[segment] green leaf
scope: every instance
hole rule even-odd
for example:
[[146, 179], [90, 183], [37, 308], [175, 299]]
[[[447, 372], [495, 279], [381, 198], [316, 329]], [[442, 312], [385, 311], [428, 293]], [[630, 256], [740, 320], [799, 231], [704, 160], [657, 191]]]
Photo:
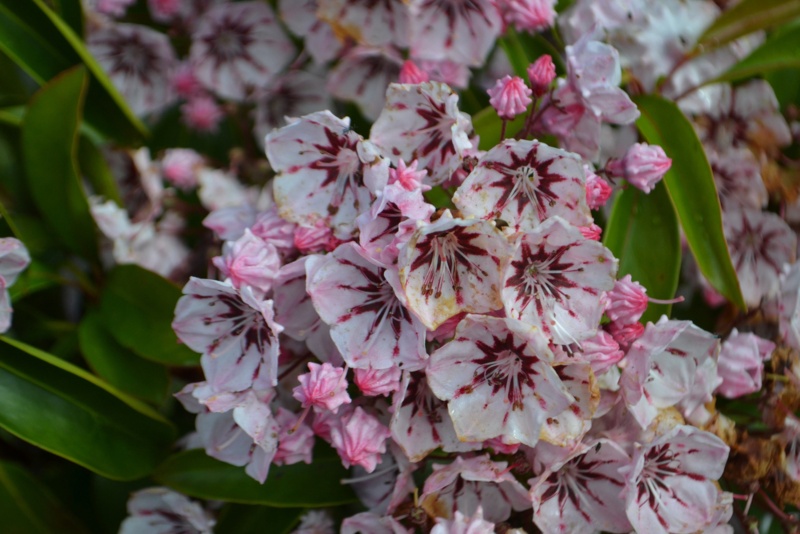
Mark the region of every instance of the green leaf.
[[743, 0], [719, 16], [710, 27], [706, 29], [697, 42], [697, 47], [717, 47], [743, 36], [756, 31], [769, 29], [780, 25], [793, 18], [800, 16], [800, 3], [796, 0]]
[[800, 68], [800, 26], [794, 26], [788, 30], [780, 32], [770, 38], [745, 58], [718, 77], [708, 81], [705, 85], [725, 81], [730, 82], [744, 79], [758, 75], [762, 75], [774, 71]]
[[8, 289], [11, 296], [12, 303], [26, 296], [51, 287], [58, 285], [59, 278], [56, 275], [48, 266], [34, 259], [27, 269], [21, 273], [13, 286]]
[[653, 95], [645, 95], [634, 99], [641, 113], [636, 125], [648, 143], [661, 146], [672, 161], [672, 166], [663, 180], [665, 184], [690, 248], [703, 275], [718, 292], [742, 309], [746, 308], [723, 233], [721, 210], [712, 172], [702, 145], [689, 121], [674, 103]]
[[182, 452], [168, 458], [157, 470], [154, 475], [156, 481], [187, 495], [199, 498], [247, 504], [259, 504], [277, 507], [321, 507], [356, 502], [355, 496], [349, 487], [339, 482], [348, 477], [348, 472], [343, 467], [339, 458], [330, 449], [320, 454], [318, 443], [312, 464], [299, 463], [288, 466], [271, 466], [268, 478], [263, 486], [246, 475], [244, 468], [223, 463], [206, 455], [205, 451], [197, 449]]
[[0, 427], [30, 443], [111, 479], [132, 480], [149, 474], [165, 456], [174, 438], [174, 429], [170, 424], [145, 404], [122, 393], [85, 371], [42, 351], [11, 339], [0, 337], [3, 344], [0, 357]]
[[[502, 119], [498, 116], [496, 111], [491, 107], [487, 107], [472, 117], [472, 121], [475, 132], [480, 136], [479, 147], [482, 150], [488, 150], [501, 142], [502, 123]], [[521, 131], [524, 126], [527, 114], [522, 114], [511, 121], [507, 122], [506, 131], [506, 138], [511, 138]]]
[[11, 462], [0, 461], [0, 517], [2, 517], [2, 530], [4, 534], [51, 534], [56, 532], [66, 534], [85, 534], [89, 532], [56, 497], [46, 487], [23, 468]]
[[159, 405], [166, 396], [169, 383], [169, 376], [166, 367], [140, 357], [118, 343], [104, 327], [98, 313], [91, 311], [85, 315], [79, 326], [79, 339], [81, 351], [87, 362], [97, 375], [122, 391]]
[[547, 54], [551, 56], [556, 67], [557, 74], [562, 75], [565, 71], [560, 52], [540, 34], [518, 33], [510, 25], [505, 34], [499, 41], [511, 64], [515, 74], [528, 82], [527, 67], [541, 56]]
[[112, 270], [100, 300], [100, 316], [107, 331], [112, 333], [118, 342], [143, 358], [168, 365], [198, 365], [200, 356], [180, 343], [171, 326], [177, 301], [181, 296], [181, 290], [167, 280], [152, 272], [135, 265], [121, 265]]
[[91, 75], [92, 82], [88, 90], [88, 99], [94, 104], [87, 109], [86, 120], [104, 135], [123, 144], [139, 143], [147, 134], [145, 126], [133, 114], [106, 74], [89, 52], [79, 35], [42, 0], [0, 0], [0, 48], [4, 51], [39, 84], [44, 84], [58, 73], [83, 62]]
[[[681, 258], [680, 237], [675, 213], [663, 184], [658, 184], [650, 194], [646, 194], [632, 187], [628, 187], [618, 194], [605, 230], [603, 242], [619, 260], [619, 278], [629, 273], [633, 279], [646, 287], [649, 296], [661, 299], [668, 299], [673, 297], [677, 288]], [[650, 303], [641, 322], [655, 321], [663, 314], [670, 315], [671, 305]]]
[[265, 525], [269, 525], [270, 534], [288, 534], [300, 520], [300, 516], [306, 511], [302, 508], [274, 508], [263, 506], [228, 504], [223, 508], [218, 521], [214, 528], [215, 534], [263, 534]]
[[81, 67], [77, 67], [58, 76], [46, 85], [33, 97], [22, 124], [22, 141], [23, 159], [31, 193], [41, 215], [50, 225], [52, 230], [69, 249], [88, 258], [95, 258], [97, 254], [95, 225], [90, 213], [88, 203], [83, 192], [77, 167], [78, 132], [86, 87], [85, 70]]
[[104, 157], [97, 145], [86, 135], [81, 135], [79, 142], [78, 157], [80, 170], [90, 183], [95, 193], [115, 202], [121, 207], [124, 206], [116, 181]]

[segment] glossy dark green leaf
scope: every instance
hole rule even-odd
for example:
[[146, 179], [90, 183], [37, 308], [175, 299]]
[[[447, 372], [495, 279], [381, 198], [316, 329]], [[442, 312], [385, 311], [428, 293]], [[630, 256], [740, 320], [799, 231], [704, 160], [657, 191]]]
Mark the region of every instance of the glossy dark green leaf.
[[12, 301], [16, 301], [26, 296], [54, 286], [59, 283], [59, 277], [49, 267], [40, 262], [33, 260], [27, 269], [20, 274], [15, 283], [9, 290]]
[[800, 26], [795, 26], [785, 31], [780, 32], [769, 38], [759, 47], [716, 79], [711, 80], [707, 83], [714, 83], [722, 81], [736, 81], [775, 71], [800, 68]]
[[[475, 132], [480, 136], [479, 147], [482, 150], [488, 150], [499, 143], [501, 141], [502, 123], [502, 119], [498, 116], [496, 111], [491, 107], [487, 107], [472, 117], [472, 121]], [[508, 122], [506, 128], [506, 138], [511, 138], [521, 131], [524, 126], [527, 115], [523, 114]]]
[[148, 133], [139, 119], [135, 117], [104, 71], [88, 51], [83, 41], [65, 21], [42, 0], [0, 0], [0, 48], [39, 84], [44, 84], [60, 72], [79, 64], [84, 64], [92, 77], [88, 92], [88, 99], [94, 104], [87, 109], [86, 120], [105, 136], [125, 144], [140, 142]]
[[5, 534], [51, 534], [56, 532], [66, 534], [88, 534], [88, 530], [71, 513], [44, 485], [19, 465], [10, 462], [0, 461], [0, 517], [2, 521], [1, 531]]
[[171, 365], [198, 365], [200, 356], [180, 343], [171, 326], [177, 302], [181, 295], [181, 290], [170, 282], [154, 273], [135, 265], [119, 265], [111, 272], [100, 300], [100, 316], [107, 331], [111, 333], [120, 344], [142, 357], [159, 363]]
[[77, 168], [78, 130], [81, 119], [86, 86], [85, 70], [80, 66], [58, 76], [46, 85], [33, 97], [22, 123], [22, 141], [23, 159], [30, 191], [42, 217], [50, 224], [51, 229], [69, 249], [88, 258], [95, 258], [97, 238], [95, 227], [81, 183]]
[[80, 350], [89, 365], [97, 375], [122, 391], [159, 405], [166, 396], [169, 383], [169, 374], [164, 366], [142, 358], [119, 344], [105, 328], [97, 312], [91, 311], [84, 316], [79, 327]]
[[222, 510], [214, 530], [215, 534], [263, 534], [268, 524], [270, 534], [288, 534], [300, 520], [300, 516], [306, 511], [302, 508], [278, 508], [262, 506], [234, 504], [228, 504]]
[[756, 31], [770, 29], [780, 25], [800, 15], [800, 3], [796, 0], [743, 0], [731, 8], [722, 13], [705, 31], [698, 40], [698, 47], [714, 47], [722, 45], [740, 37]]
[[692, 125], [674, 103], [654, 95], [646, 95], [634, 99], [642, 115], [635, 124], [648, 143], [661, 146], [672, 161], [672, 167], [663, 179], [690, 248], [703, 275], [717, 291], [742, 309], [746, 308], [723, 233], [721, 210], [712, 172], [703, 148]]
[[271, 466], [267, 481], [262, 485], [246, 475], [244, 468], [223, 463], [206, 455], [205, 451], [198, 449], [181, 452], [168, 458], [155, 472], [154, 477], [159, 483], [193, 497], [246, 504], [259, 504], [277, 507], [320, 507], [355, 502], [356, 498], [349, 486], [343, 485], [339, 481], [348, 477], [348, 472], [342, 467], [340, 459], [329, 451], [320, 451], [324, 446], [316, 445], [313, 464], [300, 463], [288, 466]]
[[40, 350], [4, 337], [0, 337], [0, 422], [0, 427], [30, 443], [112, 479], [132, 480], [149, 474], [165, 456], [174, 438], [174, 430], [170, 423], [145, 404], [121, 392], [87, 372]]
[[[603, 242], [619, 260], [619, 278], [627, 274], [647, 288], [648, 296], [660, 299], [669, 299], [673, 297], [677, 288], [681, 258], [680, 238], [677, 219], [664, 185], [660, 183], [649, 195], [629, 186], [617, 195], [605, 230]], [[669, 315], [672, 306], [650, 303], [641, 322], [655, 321], [663, 314]]]

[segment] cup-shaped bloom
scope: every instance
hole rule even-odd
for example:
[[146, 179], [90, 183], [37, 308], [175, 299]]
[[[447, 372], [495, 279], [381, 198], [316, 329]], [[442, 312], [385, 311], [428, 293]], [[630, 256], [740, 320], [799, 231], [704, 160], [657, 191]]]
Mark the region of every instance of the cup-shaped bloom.
[[632, 463], [620, 470], [625, 479], [625, 487], [621, 495], [624, 499], [627, 516], [635, 531], [657, 534], [705, 532], [707, 527], [716, 526], [721, 491], [715, 481], [722, 475], [730, 449], [715, 435], [690, 426], [679, 425], [649, 444], [638, 448], [634, 453]]
[[584, 171], [581, 160], [575, 155], [536, 141], [520, 140], [505, 140], [485, 154], [453, 196], [453, 201], [463, 215], [486, 219], [501, 219], [516, 231], [531, 231], [548, 217], [557, 216], [576, 226], [587, 226], [592, 220], [587, 204]]
[[420, 166], [428, 170], [430, 183], [435, 185], [445, 181], [460, 167], [464, 152], [472, 149], [468, 134], [472, 129], [471, 118], [457, 109], [458, 97], [447, 85], [436, 82], [426, 82], [419, 84], [390, 84], [386, 94], [386, 103], [382, 112], [371, 128], [370, 139], [392, 163], [397, 164], [399, 160], [408, 161], [418, 160]]
[[735, 328], [731, 334], [722, 344], [718, 362], [718, 372], [722, 382], [716, 390], [728, 398], [734, 398], [761, 390], [764, 360], [768, 360], [775, 348], [775, 343], [750, 333], [739, 333]]
[[629, 464], [630, 459], [623, 449], [613, 441], [602, 439], [597, 441], [579, 445], [566, 458], [548, 466], [544, 472], [531, 482], [531, 495], [533, 500], [534, 522], [544, 532], [566, 532], [578, 534], [590, 534], [598, 531], [623, 533], [631, 531], [631, 526], [625, 515], [624, 503], [619, 499], [619, 494], [625, 483], [618, 469]]
[[462, 312], [484, 313], [501, 308], [501, 267], [508, 259], [509, 247], [505, 237], [491, 224], [484, 221], [453, 219], [448, 212], [435, 222], [422, 227], [414, 233], [398, 258], [399, 277], [408, 306], [427, 328], [434, 330], [450, 318]]
[[223, 98], [242, 100], [257, 88], [264, 87], [291, 60], [295, 53], [294, 47], [283, 31], [270, 7], [265, 2], [227, 3], [216, 6], [203, 15], [192, 36], [190, 59], [195, 68], [195, 76], [203, 85]]
[[482, 441], [500, 436], [508, 444], [519, 443], [533, 447], [538, 442], [543, 424], [547, 418], [558, 415], [570, 405], [574, 400], [552, 366], [553, 355], [548, 346], [547, 338], [537, 329], [513, 320], [474, 315], [468, 315], [458, 326], [455, 339], [434, 352], [426, 372], [431, 389], [437, 397], [448, 402], [448, 409], [459, 439], [466, 441]]
[[355, 102], [365, 117], [373, 122], [380, 115], [385, 103], [386, 90], [390, 83], [398, 79], [402, 63], [402, 56], [393, 49], [385, 49], [362, 47], [356, 47], [349, 50], [329, 73], [327, 85], [327, 91], [334, 97], [340, 100]]
[[159, 533], [188, 532], [199, 534], [212, 534], [215, 522], [207, 512], [196, 502], [190, 500], [185, 496], [162, 487], [154, 487], [141, 490], [132, 494], [127, 504], [128, 512], [130, 516], [124, 520], [120, 528], [120, 534], [140, 534], [157, 532]]
[[266, 153], [272, 168], [278, 173], [273, 184], [274, 195], [281, 217], [293, 222], [313, 227], [318, 220], [322, 220], [342, 239], [348, 238], [355, 227], [355, 218], [368, 208], [373, 198], [373, 192], [384, 187], [388, 178], [388, 163], [376, 154], [372, 145], [350, 130], [349, 119], [339, 119], [326, 110], [308, 115], [268, 135], [266, 139]]
[[660, 146], [643, 143], [634, 143], [627, 151], [621, 160], [611, 160], [607, 166], [608, 171], [615, 175], [624, 177], [630, 184], [648, 194], [664, 176], [671, 167], [672, 160], [666, 156], [665, 152]]
[[340, 38], [349, 37], [358, 43], [375, 47], [387, 47], [394, 46], [404, 48], [408, 46], [408, 26], [409, 20], [408, 3], [401, 0], [384, 0], [364, 2], [354, 2], [347, 0], [319, 0], [316, 14], [319, 18], [329, 23]]
[[479, 506], [474, 515], [470, 516], [463, 514], [457, 509], [452, 520], [439, 517], [436, 518], [436, 525], [430, 530], [431, 534], [493, 534], [495, 531], [495, 524], [483, 519], [483, 509]]
[[314, 257], [307, 262], [307, 290], [317, 311], [324, 322], [331, 326], [331, 336], [350, 367], [384, 369], [396, 366], [413, 370], [421, 368], [427, 358], [424, 346], [425, 330], [423, 325], [406, 307], [394, 291], [397, 286], [396, 274], [372, 263], [363, 257], [355, 243], [345, 243], [327, 256]]
[[617, 267], [617, 261], [608, 249], [598, 242], [585, 238], [578, 229], [568, 224], [559, 217], [552, 217], [529, 233], [520, 234], [516, 242], [517, 247], [505, 271], [503, 286], [503, 299], [508, 316], [537, 326], [558, 344], [569, 344], [589, 338], [596, 333], [603, 311], [603, 293], [613, 288]]
[[532, 93], [531, 89], [526, 86], [521, 77], [506, 75], [505, 77], [498, 79], [494, 87], [490, 88], [487, 92], [490, 97], [490, 103], [501, 118], [510, 120], [525, 111], [532, 101], [530, 97]]

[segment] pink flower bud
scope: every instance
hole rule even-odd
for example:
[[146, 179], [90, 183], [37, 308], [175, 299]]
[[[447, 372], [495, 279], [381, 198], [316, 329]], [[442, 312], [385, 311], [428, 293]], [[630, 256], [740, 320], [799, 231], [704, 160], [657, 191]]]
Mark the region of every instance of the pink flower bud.
[[347, 382], [344, 376], [345, 370], [341, 368], [336, 368], [328, 363], [318, 364], [309, 362], [308, 367], [310, 372], [297, 377], [301, 385], [294, 388], [292, 394], [294, 398], [301, 402], [304, 408], [311, 406], [336, 413], [341, 404], [349, 404], [351, 400], [346, 390]]
[[237, 289], [248, 285], [258, 294], [262, 296], [270, 291], [281, 264], [277, 249], [251, 233], [247, 228], [241, 237], [235, 241], [226, 243], [223, 249], [223, 256], [213, 258], [212, 262]]
[[636, 143], [629, 148], [622, 160], [613, 159], [608, 162], [606, 169], [610, 174], [623, 177], [634, 186], [646, 193], [650, 192], [671, 167], [671, 161], [660, 146], [643, 143]]
[[399, 82], [405, 84], [417, 84], [429, 81], [430, 78], [427, 72], [426, 72], [419, 67], [411, 60], [406, 60], [402, 66], [399, 75]]
[[586, 195], [587, 203], [590, 209], [595, 210], [605, 206], [613, 191], [611, 185], [606, 180], [594, 173], [589, 165], [584, 165], [586, 176]]
[[533, 94], [538, 98], [547, 93], [556, 76], [556, 70], [552, 58], [548, 53], [541, 56], [533, 63], [528, 66], [527, 71]]
[[500, 117], [506, 119], [512, 119], [525, 111], [532, 101], [530, 97], [532, 93], [531, 89], [527, 87], [522, 79], [518, 77], [512, 77], [507, 74], [504, 78], [497, 80], [495, 86], [487, 91], [490, 97], [490, 103], [497, 112]]
[[619, 344], [620, 348], [626, 351], [632, 342], [641, 337], [644, 332], [645, 328], [641, 323], [635, 322], [627, 324], [623, 324], [618, 322], [612, 322], [605, 326], [607, 331], [612, 335], [615, 341]]
[[216, 130], [219, 122], [223, 116], [223, 112], [214, 99], [208, 96], [194, 96], [187, 101], [181, 108], [182, 118], [185, 124], [192, 129], [204, 132], [212, 132]]
[[555, 0], [508, 0], [505, 6], [504, 18], [508, 24], [513, 24], [518, 31], [523, 32], [538, 32], [552, 26], [555, 20], [557, 14], [554, 8], [555, 4]]
[[381, 454], [386, 452], [386, 440], [390, 435], [390, 431], [375, 417], [366, 413], [361, 407], [357, 407], [351, 414], [342, 416], [338, 423], [331, 426], [330, 431], [331, 443], [337, 451], [344, 466], [348, 468], [352, 465], [360, 465], [369, 473], [373, 472], [381, 459]]
[[314, 433], [307, 423], [302, 422], [299, 415], [279, 407], [275, 415], [276, 420], [280, 427], [277, 449], [272, 461], [275, 465], [289, 465], [301, 462], [310, 464], [312, 460], [312, 451], [314, 444]]
[[190, 189], [197, 186], [197, 170], [202, 167], [204, 161], [202, 156], [193, 150], [189, 149], [170, 149], [166, 151], [161, 163], [161, 168], [164, 178], [175, 186], [185, 190]]
[[648, 298], [646, 294], [646, 289], [637, 282], [632, 281], [631, 276], [627, 275], [621, 279], [616, 281], [614, 288], [608, 294], [608, 300], [606, 313], [611, 320], [623, 324], [628, 324], [633, 323], [639, 320], [646, 309], [648, 304]]
[[400, 367], [394, 366], [387, 369], [375, 369], [371, 368], [365, 369], [355, 369], [354, 374], [354, 381], [365, 396], [375, 396], [382, 395], [387, 396], [393, 392], [398, 391], [400, 386], [401, 372]]
[[317, 221], [314, 227], [302, 226], [297, 226], [294, 231], [294, 245], [302, 254], [309, 254], [321, 252], [327, 250], [332, 239], [334, 239], [331, 229], [327, 227], [323, 221]]
[[590, 226], [580, 227], [579, 230], [583, 237], [590, 240], [599, 241], [601, 237], [602, 232], [602, 228], [597, 225], [593, 223]]
[[718, 361], [718, 374], [722, 381], [716, 390], [727, 398], [735, 398], [761, 390], [762, 382], [763, 362], [769, 358], [775, 348], [774, 343], [750, 333], [739, 333], [735, 328], [732, 333], [722, 345]]
[[398, 183], [404, 190], [411, 191], [419, 190], [424, 191], [429, 190], [432, 186], [423, 185], [423, 180], [428, 173], [426, 169], [417, 170], [418, 163], [416, 159], [407, 167], [402, 159], [398, 162], [397, 169], [389, 169], [389, 184]]
[[189, 63], [185, 63], [178, 67], [171, 80], [171, 84], [178, 96], [185, 98], [189, 98], [197, 94], [201, 91], [202, 87], [200, 83], [195, 76], [193, 67]]
[[580, 343], [585, 358], [590, 364], [595, 374], [599, 374], [605, 371], [610, 367], [618, 362], [624, 357], [624, 353], [620, 348], [619, 344], [612, 335], [605, 331], [601, 330], [594, 336]]

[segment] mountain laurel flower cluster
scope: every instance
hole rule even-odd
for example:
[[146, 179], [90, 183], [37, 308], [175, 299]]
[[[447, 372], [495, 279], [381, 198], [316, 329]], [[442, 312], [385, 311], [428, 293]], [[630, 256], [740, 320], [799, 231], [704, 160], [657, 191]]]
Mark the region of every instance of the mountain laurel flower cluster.
[[[797, 2], [744, 0], [94, 0], [56, 2], [35, 1], [0, 25], [6, 82], [0, 90], [9, 107], [0, 136], [0, 414], [0, 488], [1, 508], [28, 524], [40, 509], [43, 531], [65, 516], [63, 531], [90, 532], [37, 481], [73, 473], [57, 462], [71, 461], [96, 473], [87, 479], [104, 510], [81, 505], [81, 519], [97, 512], [103, 525], [127, 504], [122, 534], [276, 531], [304, 534], [726, 533], [800, 529], [800, 179], [800, 119], [794, 51], [800, 39]], [[28, 443], [54, 454], [29, 453]]]

